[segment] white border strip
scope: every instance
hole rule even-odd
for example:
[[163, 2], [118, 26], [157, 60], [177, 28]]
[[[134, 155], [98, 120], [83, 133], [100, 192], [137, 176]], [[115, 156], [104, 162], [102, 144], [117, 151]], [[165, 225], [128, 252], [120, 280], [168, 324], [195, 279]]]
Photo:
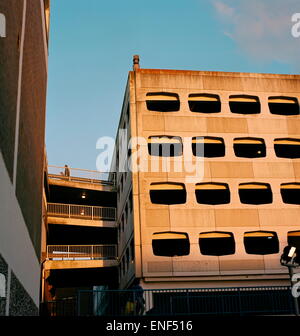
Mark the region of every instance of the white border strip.
[[16, 185], [17, 163], [18, 152], [19, 136], [19, 128], [20, 112], [21, 92], [22, 76], [23, 62], [24, 42], [25, 36], [26, 18], [27, 4], [27, 0], [24, 0], [23, 5], [23, 9], [22, 28], [21, 32], [20, 49], [19, 65], [18, 82], [18, 90], [17, 99], [16, 116], [15, 137], [14, 156], [13, 177], [13, 181], [14, 189], [16, 189]]

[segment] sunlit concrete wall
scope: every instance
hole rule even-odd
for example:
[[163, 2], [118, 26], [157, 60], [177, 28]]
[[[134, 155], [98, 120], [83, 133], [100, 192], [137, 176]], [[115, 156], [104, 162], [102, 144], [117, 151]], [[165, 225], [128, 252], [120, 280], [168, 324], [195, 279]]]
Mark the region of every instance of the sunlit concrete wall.
[[[218, 158], [204, 158], [204, 178], [195, 179], [192, 183], [186, 181], [186, 173], [168, 172], [155, 173], [141, 172], [133, 174], [133, 178], [135, 263], [136, 276], [143, 278], [145, 287], [173, 287], [176, 280], [176, 287], [190, 286], [190, 281], [194, 281], [192, 286], [226, 286], [225, 280], [230, 280], [236, 285], [287, 284], [286, 269], [280, 265], [279, 260], [282, 249], [287, 243], [287, 232], [298, 230], [300, 226], [300, 206], [283, 203], [280, 193], [280, 183], [299, 182], [300, 160], [279, 158], [275, 155], [273, 142], [274, 138], [300, 138], [300, 116], [273, 115], [269, 112], [268, 96], [286, 96], [300, 98], [300, 76], [236, 73], [139, 69], [130, 73], [129, 80], [130, 102], [130, 120], [131, 136], [149, 137], [155, 135], [171, 135], [191, 138], [195, 136], [208, 136], [223, 137], [226, 147], [226, 156]], [[162, 257], [154, 255], [152, 249], [152, 234], [160, 231], [175, 231], [188, 233], [190, 242], [190, 254], [182, 257]], [[201, 255], [198, 242], [199, 233], [207, 231], [225, 231], [234, 233], [236, 248], [235, 254], [226, 256], [207, 256]], [[250, 255], [245, 252], [243, 238], [244, 232], [257, 230], [273, 231], [277, 233], [280, 245], [280, 253], [267, 255]], [[149, 195], [150, 184], [154, 182], [169, 182], [184, 182], [187, 192], [187, 204], [171, 205], [152, 204]], [[228, 183], [231, 191], [231, 203], [222, 205], [205, 205], [196, 203], [195, 184], [208, 181]], [[255, 205], [241, 204], [238, 194], [238, 185], [245, 182], [262, 182], [271, 184], [274, 201], [270, 204]], [[239, 137], [256, 137], [265, 139], [267, 153], [266, 157], [253, 159], [236, 157], [233, 150], [233, 139]], [[176, 112], [154, 112], [147, 109], [145, 95], [150, 92], [166, 92], [179, 94], [180, 110]], [[197, 93], [218, 94], [222, 104], [221, 112], [209, 114], [191, 112], [188, 103], [188, 95]], [[258, 96], [261, 104], [261, 113], [252, 115], [233, 114], [229, 109], [229, 95], [247, 95]], [[150, 157], [145, 147], [144, 161], [148, 161]], [[192, 149], [188, 146], [183, 149], [188, 151]]]

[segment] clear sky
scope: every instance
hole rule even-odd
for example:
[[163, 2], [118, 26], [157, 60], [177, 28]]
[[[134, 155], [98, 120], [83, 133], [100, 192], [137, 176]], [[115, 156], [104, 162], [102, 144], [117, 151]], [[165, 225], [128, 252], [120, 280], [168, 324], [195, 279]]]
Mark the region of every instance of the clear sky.
[[91, 169], [96, 169], [96, 158], [100, 152], [96, 148], [96, 140], [102, 136], [115, 137], [128, 73], [132, 66], [132, 55], [139, 54], [142, 68], [252, 72], [277, 73], [299, 73], [300, 38], [293, 37], [291, 31], [293, 24], [291, 18], [294, 12], [300, 12], [300, 0], [224, 0], [220, 1], [206, 0], [116, 0], [112, 1], [96, 0], [51, 0], [51, 23], [49, 61], [49, 75], [47, 107], [46, 144], [49, 164], [58, 165], [67, 164], [72, 167]]

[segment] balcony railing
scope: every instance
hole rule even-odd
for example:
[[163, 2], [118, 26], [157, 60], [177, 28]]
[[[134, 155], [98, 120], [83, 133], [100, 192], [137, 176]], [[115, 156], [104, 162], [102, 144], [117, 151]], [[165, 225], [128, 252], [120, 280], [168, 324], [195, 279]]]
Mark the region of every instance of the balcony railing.
[[70, 218], [90, 220], [99, 220], [116, 221], [116, 209], [111, 207], [99, 207], [95, 206], [77, 205], [70, 204], [52, 203], [48, 203], [47, 208], [47, 212], [48, 216], [59, 217]]
[[111, 172], [100, 172], [98, 171], [81, 169], [68, 167], [62, 167], [58, 166], [48, 165], [48, 178], [68, 181], [84, 183], [88, 183], [102, 185], [110, 185], [115, 186], [115, 173]]
[[73, 260], [77, 261], [86, 260], [102, 260], [117, 259], [117, 245], [47, 245], [47, 254], [46, 258], [49, 260]]

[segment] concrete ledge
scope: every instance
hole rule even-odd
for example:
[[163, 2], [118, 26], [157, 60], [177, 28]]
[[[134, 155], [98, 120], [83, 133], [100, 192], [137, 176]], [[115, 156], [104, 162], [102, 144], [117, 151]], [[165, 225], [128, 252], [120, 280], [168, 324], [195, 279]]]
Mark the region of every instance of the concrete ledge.
[[112, 185], [105, 185], [93, 183], [85, 182], [78, 182], [63, 180], [52, 178], [49, 177], [49, 185], [63, 186], [68, 187], [93, 190], [102, 191], [113, 192], [115, 187]]
[[118, 265], [118, 260], [73, 260], [46, 260], [44, 264], [44, 266], [45, 270], [58, 269], [73, 269], [92, 268], [113, 267], [119, 266]]
[[73, 218], [55, 217], [49, 216], [48, 219], [48, 224], [67, 225], [85, 226], [92, 227], [103, 227], [112, 228], [116, 227], [116, 222], [114, 221], [97, 220], [79, 219]]

